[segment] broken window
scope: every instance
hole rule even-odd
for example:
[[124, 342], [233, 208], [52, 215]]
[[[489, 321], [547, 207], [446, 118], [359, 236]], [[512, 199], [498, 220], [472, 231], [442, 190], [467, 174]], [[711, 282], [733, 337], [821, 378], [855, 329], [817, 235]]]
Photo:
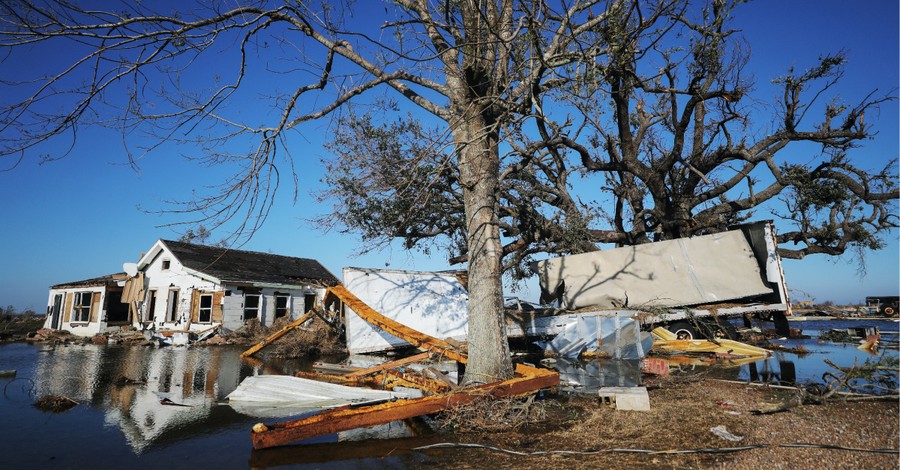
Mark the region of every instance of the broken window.
[[261, 296], [259, 295], [253, 294], [245, 295], [244, 313], [244, 317], [243, 317], [245, 321], [250, 319], [259, 317], [259, 312], [261, 301], [260, 302]]
[[290, 295], [276, 294], [275, 299], [275, 318], [281, 318], [279, 317], [289, 316], [289, 305]]
[[198, 321], [202, 323], [207, 323], [211, 322], [212, 306], [213, 300], [213, 296], [210, 294], [201, 294], [200, 297], [199, 304]]
[[167, 305], [167, 312], [166, 316], [168, 321], [173, 322], [177, 321], [179, 293], [178, 289], [171, 289], [169, 293]]
[[144, 321], [154, 321], [155, 316], [156, 304], [156, 290], [148, 290], [148, 305], [147, 309], [145, 313], [145, 317]]
[[304, 304], [305, 312], [309, 312], [315, 308], [316, 301], [317, 299], [316, 294], [305, 294], [304, 299]]
[[74, 295], [72, 318], [71, 322], [89, 322], [90, 320], [92, 300], [92, 292], [76, 292]]

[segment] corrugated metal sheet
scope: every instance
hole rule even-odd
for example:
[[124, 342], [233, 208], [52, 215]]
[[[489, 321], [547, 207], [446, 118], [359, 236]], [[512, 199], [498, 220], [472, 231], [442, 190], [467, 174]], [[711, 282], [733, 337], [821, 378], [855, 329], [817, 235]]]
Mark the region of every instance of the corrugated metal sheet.
[[239, 412], [253, 416], [268, 417], [289, 416], [347, 405], [369, 404], [403, 398], [408, 398], [410, 394], [345, 386], [290, 376], [269, 375], [247, 377], [227, 398], [230, 406]]

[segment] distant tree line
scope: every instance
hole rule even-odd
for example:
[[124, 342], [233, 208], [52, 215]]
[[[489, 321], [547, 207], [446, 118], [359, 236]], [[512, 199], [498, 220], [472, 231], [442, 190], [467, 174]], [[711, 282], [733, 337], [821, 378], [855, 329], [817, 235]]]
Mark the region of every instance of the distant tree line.
[[22, 311], [18, 311], [13, 305], [8, 305], [6, 308], [0, 307], [0, 318], [4, 321], [11, 321], [13, 317], [24, 317], [29, 318], [40, 315], [42, 315], [30, 308], [28, 308]]

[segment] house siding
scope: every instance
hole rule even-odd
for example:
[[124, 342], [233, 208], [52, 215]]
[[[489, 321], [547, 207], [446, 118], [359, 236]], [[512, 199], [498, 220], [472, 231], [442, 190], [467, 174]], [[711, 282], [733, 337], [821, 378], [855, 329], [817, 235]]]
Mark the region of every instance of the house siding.
[[[221, 308], [220, 303], [217, 316], [216, 300], [224, 293], [214, 283], [187, 272], [184, 267], [173, 254], [161, 246], [159, 252], [149, 264], [142, 270], [145, 276], [147, 292], [155, 291], [157, 298], [155, 307], [149, 320], [158, 327], [166, 329], [182, 329], [201, 330], [212, 324], [221, 322]], [[212, 322], [199, 323], [198, 319], [199, 293], [214, 294]], [[178, 290], [178, 298], [175, 308], [175, 322], [168, 318], [170, 294], [170, 290]], [[145, 316], [149, 305], [149, 296], [141, 309]], [[168, 267], [164, 268], [163, 263], [168, 261]]]

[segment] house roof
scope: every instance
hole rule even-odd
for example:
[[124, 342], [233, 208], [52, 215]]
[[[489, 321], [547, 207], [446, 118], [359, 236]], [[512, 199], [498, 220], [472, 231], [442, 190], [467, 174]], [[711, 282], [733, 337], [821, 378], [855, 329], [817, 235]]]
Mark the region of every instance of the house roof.
[[165, 240], [160, 240], [184, 266], [192, 270], [212, 276], [224, 282], [270, 283], [275, 284], [332, 286], [341, 282], [320, 263], [313, 259], [291, 257], [267, 253], [239, 250]]
[[103, 286], [110, 283], [118, 281], [125, 280], [127, 277], [126, 273], [116, 273], [89, 279], [58, 284], [51, 286], [51, 289], [78, 287], [88, 287]]

